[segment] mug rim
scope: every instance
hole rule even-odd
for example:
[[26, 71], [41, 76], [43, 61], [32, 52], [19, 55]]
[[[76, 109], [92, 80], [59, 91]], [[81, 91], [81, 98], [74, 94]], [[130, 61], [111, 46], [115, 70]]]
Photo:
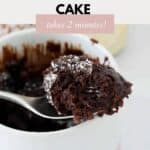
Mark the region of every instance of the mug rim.
[[[68, 133], [71, 130], [78, 129], [79, 127], [87, 125], [90, 121], [95, 121], [100, 118], [96, 117], [92, 120], [88, 120], [85, 122], [71, 127], [59, 130], [53, 131], [29, 131], [17, 129], [13, 128], [3, 124], [0, 124], [0, 128], [7, 129], [5, 130], [11, 131], [17, 133], [19, 133], [29, 135], [36, 135], [34, 136], [41, 135], [46, 135], [57, 134], [61, 134], [67, 131]], [[25, 29], [21, 31], [16, 31], [12, 33], [7, 34], [0, 38], [0, 50], [3, 43], [8, 44], [7, 41], [12, 38], [18, 38], [18, 36], [22, 36], [26, 34], [33, 34], [33, 32], [36, 32], [35, 28], [31, 28], [29, 29]], [[110, 59], [110, 63], [113, 63], [114, 65], [113, 67], [117, 70], [118, 70], [118, 66], [112, 55], [102, 44], [98, 42], [99, 43], [93, 43], [93, 46], [96, 46], [98, 50], [99, 49]], [[87, 36], [82, 34], [76, 33], [64, 33], [66, 34], [60, 33], [50, 33], [50, 35], [59, 35], [63, 36], [64, 35], [71, 36], [77, 38], [81, 38], [88, 41], [87, 42], [91, 41], [89, 40], [91, 39]], [[112, 116], [106, 115], [103, 116], [108, 118]], [[113, 116], [115, 115], [117, 115], [118, 114], [113, 114]], [[82, 45], [82, 42], [81, 43]]]
[[[18, 134], [18, 133], [23, 135], [24, 136], [28, 135], [37, 136], [35, 137], [40, 136], [55, 135], [61, 134], [60, 135], [65, 133], [66, 134], [68, 133], [69, 135], [69, 133], [79, 129], [79, 128], [83, 128], [87, 126], [90, 122], [93, 123], [91, 122], [96, 122], [96, 120], [100, 119], [104, 119], [104, 118], [99, 118], [101, 117], [96, 116], [95, 118], [91, 120], [87, 120], [84, 122], [80, 124], [67, 128], [54, 131], [29, 131], [18, 129], [13, 128], [5, 125], [4, 124], [0, 124], [0, 128], [3, 128], [1, 129], [6, 131], [6, 129], [8, 133], [13, 133]], [[107, 120], [112, 118], [112, 115], [106, 115], [102, 116], [106, 118], [105, 119], [106, 120], [107, 118]], [[113, 117], [117, 118], [119, 117], [118, 113], [114, 114], [113, 113]]]

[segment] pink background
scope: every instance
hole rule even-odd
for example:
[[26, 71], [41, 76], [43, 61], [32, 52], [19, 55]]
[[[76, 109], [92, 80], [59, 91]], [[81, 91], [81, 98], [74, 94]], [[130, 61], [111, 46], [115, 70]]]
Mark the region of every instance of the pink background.
[[[36, 16], [36, 29], [38, 33], [112, 33], [114, 30], [114, 16], [110, 14], [111, 15], [56, 15], [40, 14]], [[96, 27], [91, 28], [84, 27], [86, 28], [77, 28], [75, 25], [79, 24], [98, 24], [98, 26]], [[62, 24], [65, 25], [61, 28], [57, 27], [53, 27], [47, 28], [48, 24], [54, 24], [52, 23], [57, 22], [57, 24]]]

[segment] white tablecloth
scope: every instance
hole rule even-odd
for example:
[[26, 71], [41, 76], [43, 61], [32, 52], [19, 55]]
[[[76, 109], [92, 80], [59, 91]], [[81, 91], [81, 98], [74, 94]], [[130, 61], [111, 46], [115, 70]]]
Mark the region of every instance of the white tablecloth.
[[122, 150], [150, 150], [150, 25], [130, 25], [129, 28], [128, 37], [126, 42], [126, 46], [124, 49], [116, 58], [122, 72], [125, 76], [128, 79], [133, 82], [134, 86], [133, 87], [133, 93], [129, 100], [126, 100], [126, 102], [125, 106], [120, 112], [122, 116]]

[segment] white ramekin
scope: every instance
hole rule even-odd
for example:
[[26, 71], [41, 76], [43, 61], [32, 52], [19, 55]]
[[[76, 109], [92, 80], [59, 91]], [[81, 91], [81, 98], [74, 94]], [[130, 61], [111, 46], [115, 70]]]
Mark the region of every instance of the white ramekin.
[[[81, 124], [74, 127], [58, 131], [50, 132], [30, 132], [22, 131], [10, 128], [0, 124], [0, 143], [1, 147], [0, 149], [5, 150], [116, 150], [120, 140], [119, 114], [115, 114], [111, 116], [106, 115], [102, 117], [97, 117], [94, 119]], [[82, 50], [86, 53], [90, 55], [99, 57], [102, 63], [106, 55], [109, 59], [110, 65], [117, 69], [117, 65], [113, 58], [109, 53], [102, 45], [98, 44], [94, 44], [90, 41], [88, 37], [78, 34], [37, 34], [34, 29], [28, 29], [23, 31], [19, 31], [5, 36], [0, 39], [0, 52], [3, 45], [9, 44], [13, 45], [21, 50], [21, 44], [26, 43], [34, 44], [43, 42], [49, 40], [57, 41], [63, 44], [65, 42], [71, 43], [74, 45], [80, 45]]]

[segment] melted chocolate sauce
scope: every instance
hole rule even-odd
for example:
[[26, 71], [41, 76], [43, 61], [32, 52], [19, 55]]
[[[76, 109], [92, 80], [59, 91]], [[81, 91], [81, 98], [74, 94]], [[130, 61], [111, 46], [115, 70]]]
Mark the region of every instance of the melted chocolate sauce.
[[[53, 42], [48, 41], [46, 44], [40, 44], [40, 43], [35, 46], [27, 45], [23, 45], [22, 54], [18, 54], [16, 48], [10, 45], [3, 46], [3, 59], [0, 59], [0, 90], [4, 90], [29, 96], [41, 96], [45, 94], [42, 86], [43, 78], [42, 71], [49, 66], [51, 60], [57, 58], [62, 55], [67, 55], [72, 54], [80, 55], [84, 53], [78, 48], [74, 48], [66, 43], [64, 49], [66, 50], [63, 52], [61, 52], [60, 44]], [[54, 131], [64, 129], [69, 127], [73, 125], [72, 120], [62, 121], [56, 121], [42, 118], [36, 115], [22, 107], [16, 104], [9, 102], [0, 99], [0, 123], [13, 128], [22, 130], [31, 131]]]

